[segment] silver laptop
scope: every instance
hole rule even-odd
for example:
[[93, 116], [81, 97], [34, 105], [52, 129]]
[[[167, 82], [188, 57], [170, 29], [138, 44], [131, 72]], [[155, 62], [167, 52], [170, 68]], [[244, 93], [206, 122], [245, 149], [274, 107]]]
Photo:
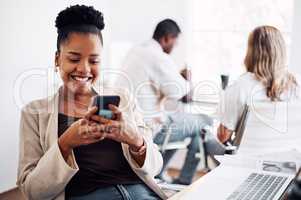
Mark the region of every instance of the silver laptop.
[[301, 167], [295, 177], [289, 175], [273, 173], [274, 174], [261, 172], [260, 173], [256, 172], [250, 174], [241, 185], [237, 188], [235, 190], [231, 195], [227, 197], [227, 200], [276, 200], [281, 199], [283, 195], [292, 181], [293, 179], [297, 179], [300, 175]]

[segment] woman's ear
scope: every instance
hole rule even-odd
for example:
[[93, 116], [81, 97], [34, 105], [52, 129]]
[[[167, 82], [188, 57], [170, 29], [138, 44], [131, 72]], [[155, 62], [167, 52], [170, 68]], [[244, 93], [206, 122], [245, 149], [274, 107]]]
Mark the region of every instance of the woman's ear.
[[59, 51], [56, 51], [55, 56], [55, 68], [56, 70], [59, 66], [60, 65], [59, 60]]

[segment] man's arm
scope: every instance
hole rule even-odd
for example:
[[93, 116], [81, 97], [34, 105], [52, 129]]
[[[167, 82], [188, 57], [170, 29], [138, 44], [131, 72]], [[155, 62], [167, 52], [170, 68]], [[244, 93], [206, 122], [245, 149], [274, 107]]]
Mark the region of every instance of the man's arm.
[[[187, 81], [191, 84], [189, 85], [192, 86], [191, 75], [191, 71], [189, 69], [185, 68], [184, 69], [180, 71], [181, 76]], [[181, 101], [184, 103], [188, 103], [192, 101], [193, 94], [193, 90], [189, 91], [186, 95], [181, 98]], [[192, 88], [191, 86], [190, 88]]]

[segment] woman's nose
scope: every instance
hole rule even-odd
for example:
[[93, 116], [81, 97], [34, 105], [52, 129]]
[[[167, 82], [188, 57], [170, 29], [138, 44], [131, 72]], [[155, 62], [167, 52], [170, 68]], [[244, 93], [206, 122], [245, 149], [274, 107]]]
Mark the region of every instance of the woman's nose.
[[87, 73], [91, 71], [91, 67], [89, 66], [89, 62], [85, 61], [81, 62], [77, 67], [77, 71], [81, 72], [82, 73]]

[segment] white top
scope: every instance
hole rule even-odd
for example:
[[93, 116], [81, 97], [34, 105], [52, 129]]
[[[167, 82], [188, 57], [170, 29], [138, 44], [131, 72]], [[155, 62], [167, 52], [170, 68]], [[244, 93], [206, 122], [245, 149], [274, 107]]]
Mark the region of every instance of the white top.
[[[247, 72], [240, 76], [238, 80], [237, 80], [231, 85], [227, 88], [224, 95], [223, 102], [221, 105], [221, 122], [224, 126], [230, 130], [235, 130], [236, 125], [243, 111], [245, 104], [250, 105], [250, 102], [257, 101], [270, 101], [266, 94], [266, 89], [261, 82], [256, 79], [254, 73]], [[284, 93], [280, 98], [285, 101], [291, 96], [291, 91]]]
[[[122, 67], [123, 76], [117, 80], [116, 87], [127, 87], [137, 100], [137, 108], [143, 115], [146, 122], [155, 121], [165, 121], [167, 112], [171, 110], [176, 112], [177, 108], [174, 103], [174, 100], [179, 100], [189, 92], [189, 83], [181, 76], [177, 66], [170, 56], [164, 52], [162, 48], [158, 42], [152, 39], [152, 40], [146, 42], [131, 49], [124, 61]], [[169, 104], [170, 100], [172, 100], [173, 104]]]

